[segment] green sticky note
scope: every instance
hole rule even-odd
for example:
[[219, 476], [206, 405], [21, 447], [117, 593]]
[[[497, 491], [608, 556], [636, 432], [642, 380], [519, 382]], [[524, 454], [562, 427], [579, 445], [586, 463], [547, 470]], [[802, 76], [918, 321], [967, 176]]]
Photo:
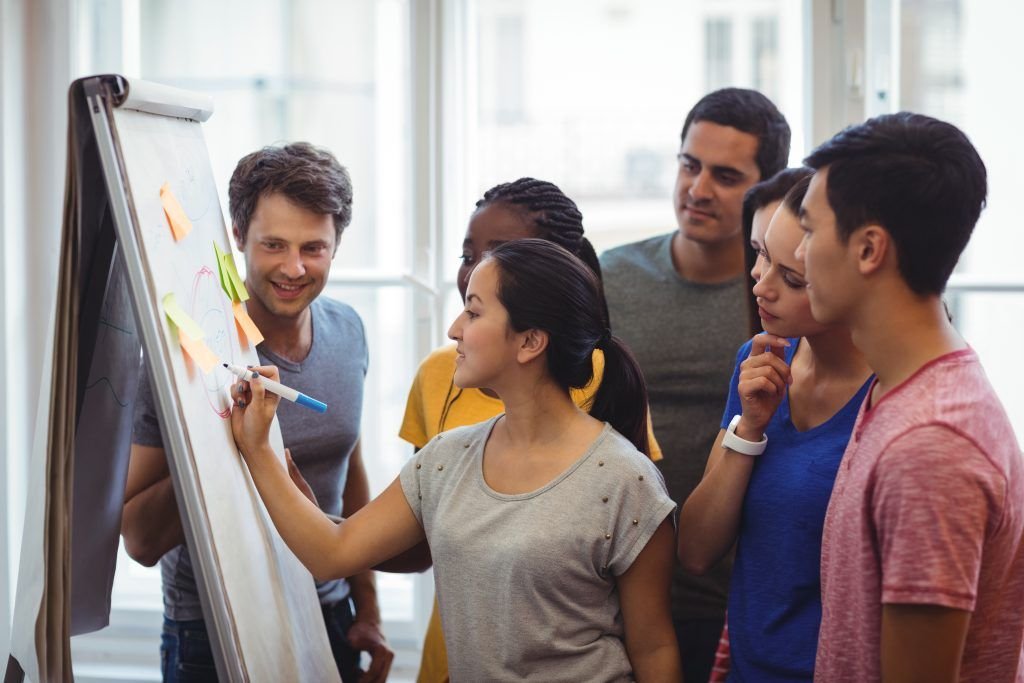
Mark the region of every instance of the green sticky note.
[[215, 254], [219, 280], [222, 288], [230, 300], [234, 301], [234, 291], [231, 285], [230, 280], [225, 272], [223, 261], [224, 253], [219, 248], [215, 241], [214, 244]]
[[232, 255], [229, 252], [222, 257], [223, 267], [232, 285], [235, 295], [232, 300], [235, 301], [244, 301], [248, 300], [249, 296], [243, 281], [237, 271]]
[[169, 293], [163, 297], [162, 301], [165, 314], [178, 328], [192, 339], [197, 341], [204, 338], [205, 335], [202, 329], [180, 306], [177, 301], [174, 293]]

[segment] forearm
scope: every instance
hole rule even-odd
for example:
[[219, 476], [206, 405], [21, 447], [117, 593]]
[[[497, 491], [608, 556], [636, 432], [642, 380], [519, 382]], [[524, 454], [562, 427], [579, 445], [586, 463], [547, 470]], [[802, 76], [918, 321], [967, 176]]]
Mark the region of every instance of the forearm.
[[626, 652], [632, 666], [635, 679], [640, 682], [663, 681], [676, 683], [682, 679], [680, 659], [669, 606], [670, 586], [673, 568], [673, 530], [670, 519], [666, 519], [628, 570], [617, 579], [624, 627]]
[[245, 459], [256, 487], [277, 530], [290, 549], [315, 577], [322, 580], [344, 576], [349, 568], [345, 566], [336, 566], [333, 553], [328, 551], [337, 541], [340, 529], [344, 524], [336, 525], [314, 504], [306, 498], [292, 482], [284, 467], [270, 447], [266, 446]]
[[679, 657], [678, 645], [670, 627], [669, 634], [673, 637], [661, 639], [661, 642], [647, 646], [640, 652], [628, 652], [633, 670], [634, 679], [638, 683], [679, 683], [682, 679], [681, 663]]
[[754, 465], [754, 458], [724, 449], [716, 442], [715, 462], [682, 507], [678, 522], [679, 527], [677, 549], [680, 562], [687, 572], [699, 575], [705, 573], [731, 549], [737, 539], [744, 500]]
[[349, 583], [351, 591], [351, 598], [354, 604], [355, 620], [377, 624], [381, 623], [374, 570], [370, 570], [349, 577]]
[[184, 535], [175, 497], [172, 480], [168, 475], [125, 501], [122, 516], [121, 534], [124, 538], [125, 548], [131, 558], [146, 566], [154, 566], [166, 552], [184, 543]]
[[423, 530], [414, 516], [397, 479], [379, 496], [352, 516], [339, 523], [332, 521], [296, 487], [268, 444], [254, 448], [245, 458], [254, 482], [272, 520], [285, 543], [315, 577], [322, 580], [352, 576], [365, 571], [389, 558], [400, 554], [424, 540]]

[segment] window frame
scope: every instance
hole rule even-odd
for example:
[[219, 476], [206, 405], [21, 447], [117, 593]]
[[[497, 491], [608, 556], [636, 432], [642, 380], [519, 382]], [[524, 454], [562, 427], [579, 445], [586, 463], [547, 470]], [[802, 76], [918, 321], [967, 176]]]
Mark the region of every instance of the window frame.
[[[45, 247], [59, 240], [60, 200], [51, 190], [62, 182], [65, 90], [81, 62], [77, 9], [89, 6], [88, 0], [70, 3], [44, 0], [29, 4], [0, 3], [0, 34], [4, 67], [0, 72], [0, 196], [5, 228], [0, 240], [2, 262], [23, 264], [5, 273], [6, 290], [0, 301], [0, 361], [6, 388], [0, 396], [0, 429], [6, 446], [0, 454], [0, 489], [6, 494], [0, 504], [0, 609], [6, 613], [0, 641], [9, 642], [34, 412], [11, 387], [33, 385], [42, 363], [35, 356], [26, 361], [11, 340], [23, 340], [28, 349], [46, 348], [47, 325], [38, 322], [23, 330], [24, 311], [52, 309], [52, 293], [43, 288], [26, 300], [14, 297], [38, 280], [31, 273], [52, 271]], [[465, 151], [474, 145], [472, 128], [464, 124], [469, 105], [476, 100], [475, 65], [470, 46], [474, 44], [476, 11], [472, 0], [411, 0], [409, 9], [411, 154], [406, 185], [410, 188], [408, 270], [335, 272], [331, 283], [355, 287], [404, 287], [411, 293], [415, 317], [410, 326], [412, 362], [416, 363], [445, 339], [445, 303], [454, 286], [453, 269], [445, 254], [443, 225], [463, 220], [471, 200], [465, 189], [475, 170]], [[898, 90], [898, 3], [893, 0], [847, 0], [843, 2], [805, 1], [806, 77], [804, 102], [808, 150], [844, 126], [894, 106], [895, 98], [867, 100], [866, 93]], [[74, 638], [76, 669], [82, 664], [81, 680], [88, 680], [92, 666], [109, 666], [120, 657], [127, 663], [121, 669], [134, 671], [131, 657], [141, 652], [152, 658], [159, 640], [159, 610], [119, 607], [111, 612], [111, 626], [97, 634], [96, 647]], [[414, 620], [402, 625], [389, 625], [393, 643], [412, 662], [432, 605], [432, 581], [428, 572], [414, 579]], [[947, 290], [952, 294], [982, 292], [1024, 295], [1024, 278], [992, 278], [954, 273]], [[104, 5], [112, 22], [128, 26], [138, 14], [138, 0], [112, 0]], [[138, 35], [126, 37], [119, 53], [127, 71], [138, 67]], [[889, 54], [888, 83], [879, 83], [880, 72], [865, 67], [865, 54]], [[23, 113], [23, 102], [34, 110], [59, 113], [33, 119]], [[38, 225], [53, 225], [53, 233], [38, 234]], [[130, 655], [124, 646], [141, 648]]]

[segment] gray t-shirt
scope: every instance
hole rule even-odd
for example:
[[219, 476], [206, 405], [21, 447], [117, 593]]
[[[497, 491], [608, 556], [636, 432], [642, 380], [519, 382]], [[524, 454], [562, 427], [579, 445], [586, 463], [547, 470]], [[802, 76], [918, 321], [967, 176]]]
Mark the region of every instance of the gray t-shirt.
[[512, 495], [497, 493], [484, 481], [482, 466], [484, 446], [497, 418], [440, 434], [426, 445], [404, 467], [399, 477], [405, 496], [424, 529], [431, 551], [451, 678], [455, 682], [528, 680], [587, 682], [632, 680], [631, 667], [625, 650], [623, 623], [615, 578], [627, 570], [674, 507], [656, 467], [608, 424], [583, 456], [547, 485], [531, 493]]
[[[349, 305], [321, 296], [309, 307], [312, 313], [313, 339], [309, 354], [301, 364], [288, 361], [258, 346], [259, 363], [277, 365], [283, 383], [328, 404], [328, 410], [324, 415], [287, 401], [281, 401], [277, 412], [284, 445], [289, 448], [296, 465], [313, 490], [322, 509], [329, 514], [340, 515], [350, 456], [359, 437], [364, 381], [368, 366], [368, 352], [362, 320]], [[173, 620], [203, 619], [193, 570], [187, 548], [182, 545], [167, 552], [160, 561], [166, 615]], [[133, 437], [133, 443], [163, 448], [163, 444], [147, 370], [141, 371]], [[332, 604], [349, 596], [349, 586], [343, 579], [316, 584], [321, 604]]]
[[[627, 343], [637, 359], [647, 383], [654, 431], [665, 458], [658, 463], [672, 499], [682, 505], [702, 478], [708, 455], [719, 430], [735, 360], [735, 350], [749, 338], [747, 299], [749, 282], [745, 275], [719, 284], [700, 284], [681, 279], [673, 265], [670, 249], [674, 232], [606, 251], [600, 258], [613, 332]], [[726, 605], [732, 557], [728, 557], [701, 578], [688, 575], [676, 566], [673, 582], [673, 614], [676, 619], [722, 619]]]

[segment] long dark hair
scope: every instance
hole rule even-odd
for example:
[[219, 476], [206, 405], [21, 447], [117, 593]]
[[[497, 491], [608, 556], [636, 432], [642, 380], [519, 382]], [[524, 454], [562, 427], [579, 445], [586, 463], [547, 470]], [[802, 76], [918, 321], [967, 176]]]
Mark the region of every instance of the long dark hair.
[[602, 349], [605, 362], [603, 376], [589, 410], [591, 416], [609, 423], [643, 453], [649, 455], [646, 384], [637, 362], [626, 345], [611, 333], [601, 284], [594, 271], [567, 250], [549, 241], [531, 238], [504, 243], [492, 250], [488, 256], [498, 265], [498, 297], [507, 311], [511, 327], [518, 332], [533, 329], [544, 330], [549, 337], [546, 355], [547, 368], [554, 381], [565, 390], [585, 387], [593, 378], [592, 353], [595, 348]]

